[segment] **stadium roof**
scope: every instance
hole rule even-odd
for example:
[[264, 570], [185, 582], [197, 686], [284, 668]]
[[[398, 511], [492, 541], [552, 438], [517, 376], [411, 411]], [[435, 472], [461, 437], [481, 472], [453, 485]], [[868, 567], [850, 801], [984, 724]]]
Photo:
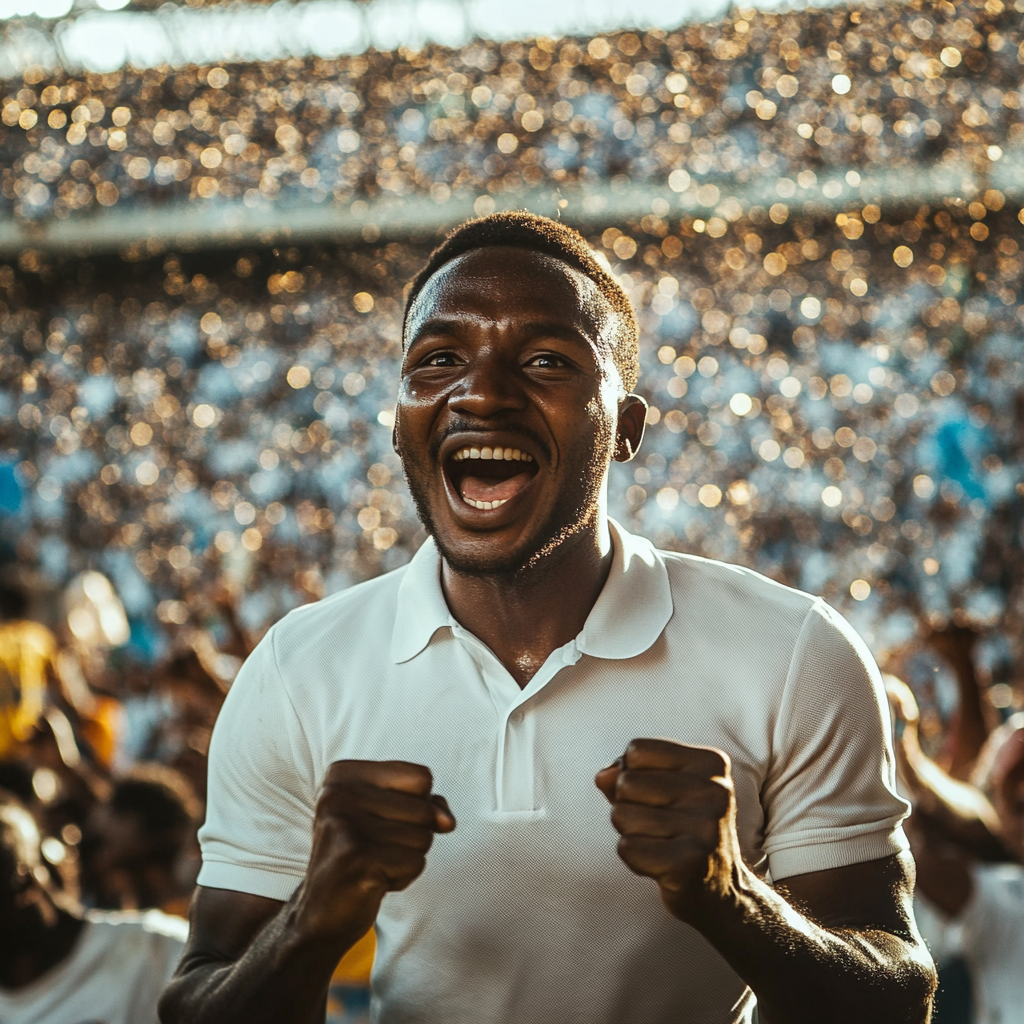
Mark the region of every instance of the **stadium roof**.
[[[13, 76], [29, 65], [106, 72], [128, 65], [138, 68], [274, 59], [310, 55], [326, 57], [358, 53], [371, 47], [381, 50], [420, 47], [429, 42], [458, 47], [477, 37], [497, 40], [589, 34], [625, 29], [667, 28], [690, 21], [717, 19], [733, 5], [726, 0], [633, 0], [626, 11], [616, 0], [572, 0], [556, 4], [546, 0], [381, 0], [359, 3], [352, 0], [281, 0], [275, 3], [209, 3], [193, 0], [184, 5], [108, 0], [0, 0], [0, 79]], [[835, 6], [838, 0], [820, 0], [811, 4], [761, 0], [744, 6], [758, 10]]]

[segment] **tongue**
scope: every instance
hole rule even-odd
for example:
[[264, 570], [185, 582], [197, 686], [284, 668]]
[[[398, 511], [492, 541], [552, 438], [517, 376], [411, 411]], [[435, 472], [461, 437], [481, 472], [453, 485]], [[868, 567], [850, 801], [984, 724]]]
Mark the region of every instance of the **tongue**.
[[474, 476], [465, 476], [461, 484], [461, 497], [477, 501], [485, 501], [508, 500], [521, 491], [528, 483], [530, 479], [530, 474], [526, 472], [521, 472], [509, 478], [501, 480], [488, 479]]

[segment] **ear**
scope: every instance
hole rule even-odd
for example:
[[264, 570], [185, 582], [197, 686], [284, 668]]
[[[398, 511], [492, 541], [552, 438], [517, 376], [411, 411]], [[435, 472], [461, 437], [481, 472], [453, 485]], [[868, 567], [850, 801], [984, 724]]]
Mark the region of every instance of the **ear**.
[[632, 460], [638, 452], [644, 436], [648, 404], [640, 395], [629, 394], [619, 403], [619, 409], [616, 446], [613, 457], [615, 461], [624, 463]]

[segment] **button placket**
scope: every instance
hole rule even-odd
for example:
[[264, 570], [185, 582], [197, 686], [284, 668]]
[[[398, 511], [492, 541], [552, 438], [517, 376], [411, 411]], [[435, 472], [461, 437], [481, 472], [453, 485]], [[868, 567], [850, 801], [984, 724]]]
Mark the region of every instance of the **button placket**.
[[534, 677], [520, 693], [517, 700], [509, 710], [499, 747], [500, 755], [498, 797], [497, 809], [500, 813], [543, 816], [545, 809], [537, 806], [539, 802], [535, 781], [536, 775], [536, 734], [537, 724], [534, 698], [565, 668], [579, 661], [580, 653], [574, 641], [552, 652]]
[[[536, 808], [535, 771], [536, 723], [527, 704], [563, 669], [574, 664], [582, 657], [575, 640], [552, 652], [528, 685], [522, 690], [490, 649], [452, 618], [449, 624], [454, 636], [466, 645], [494, 702], [501, 724], [496, 744], [495, 785], [495, 813], [502, 816], [528, 817], [543, 816], [543, 808]], [[500, 709], [503, 699], [508, 699], [504, 713]]]
[[519, 707], [509, 715], [505, 726], [502, 746], [501, 784], [498, 790], [498, 811], [519, 813], [536, 812], [534, 780], [535, 736], [535, 718]]

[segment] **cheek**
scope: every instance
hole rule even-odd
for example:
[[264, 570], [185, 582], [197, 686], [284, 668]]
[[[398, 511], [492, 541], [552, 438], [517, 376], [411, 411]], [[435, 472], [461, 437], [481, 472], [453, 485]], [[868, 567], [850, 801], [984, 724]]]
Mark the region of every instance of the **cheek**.
[[411, 414], [439, 408], [445, 404], [450, 385], [434, 382], [418, 381], [414, 378], [407, 378], [400, 382], [398, 391], [397, 404], [399, 410], [405, 409]]
[[614, 407], [609, 407], [607, 403], [597, 397], [588, 402], [585, 410], [587, 418], [593, 426], [594, 432], [600, 436], [608, 435], [614, 432], [615, 422]]
[[409, 382], [400, 384], [395, 410], [396, 420], [396, 432], [408, 436], [426, 428], [423, 426], [430, 418], [437, 403], [435, 395], [424, 388]]
[[617, 376], [606, 375], [602, 380], [598, 394], [587, 403], [587, 415], [601, 433], [614, 433], [617, 427], [618, 407], [618, 402], [620, 387]]

